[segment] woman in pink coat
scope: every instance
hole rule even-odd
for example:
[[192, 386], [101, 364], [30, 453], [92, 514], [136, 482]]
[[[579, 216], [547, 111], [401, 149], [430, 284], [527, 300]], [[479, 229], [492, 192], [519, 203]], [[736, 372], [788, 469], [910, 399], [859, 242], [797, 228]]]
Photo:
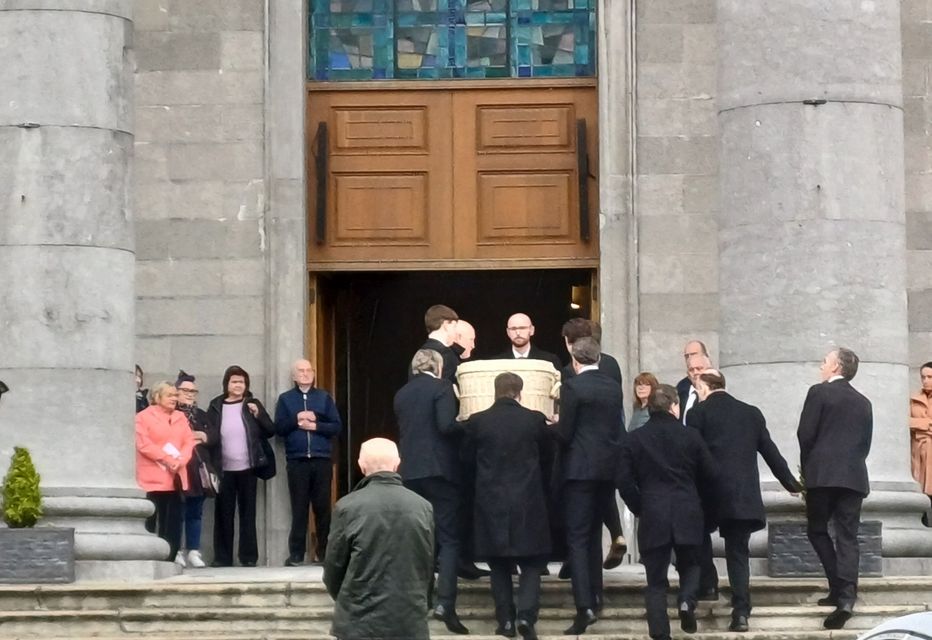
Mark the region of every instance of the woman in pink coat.
[[155, 506], [155, 513], [146, 520], [146, 528], [168, 542], [170, 547], [169, 560], [175, 558], [180, 545], [183, 517], [183, 491], [189, 487], [186, 466], [192, 455], [195, 441], [186, 416], [176, 409], [178, 393], [174, 385], [168, 382], [160, 382], [150, 390], [151, 405], [136, 415], [135, 437], [136, 447], [136, 472], [137, 484], [147, 493], [147, 497]]
[[[932, 362], [926, 362], [920, 369], [922, 389], [910, 398], [910, 423], [912, 474], [919, 484], [921, 491], [932, 499]], [[929, 526], [928, 515], [923, 513], [922, 520], [925, 525]]]

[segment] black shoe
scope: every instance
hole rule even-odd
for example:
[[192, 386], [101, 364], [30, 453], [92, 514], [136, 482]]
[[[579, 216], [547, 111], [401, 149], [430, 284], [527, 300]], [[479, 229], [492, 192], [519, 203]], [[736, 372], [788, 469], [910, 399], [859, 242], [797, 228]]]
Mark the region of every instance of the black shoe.
[[587, 627], [596, 622], [598, 619], [594, 612], [590, 609], [585, 609], [577, 613], [574, 619], [573, 624], [564, 631], [564, 635], [578, 635], [582, 634], [586, 631]]
[[448, 609], [443, 605], [438, 605], [433, 612], [433, 617], [438, 620], [442, 621], [450, 632], [464, 635], [469, 633], [468, 629], [460, 621], [454, 609]]
[[490, 571], [481, 569], [474, 564], [464, 563], [458, 567], [457, 574], [459, 578], [470, 580], [476, 580], [490, 575]]
[[837, 596], [831, 593], [825, 597], [821, 598], [817, 601], [817, 605], [823, 607], [827, 606], [838, 607], [838, 601]]
[[539, 640], [533, 624], [523, 619], [518, 619], [516, 622], [517, 631], [524, 640]]
[[930, 523], [929, 521], [928, 514], [927, 512], [922, 514], [921, 519], [921, 524], [925, 526], [926, 527], [930, 527]]
[[825, 618], [823, 625], [825, 629], [840, 629], [844, 627], [846, 623], [853, 615], [853, 606], [848, 604], [840, 605], [831, 613]]
[[717, 588], [713, 588], [700, 592], [697, 597], [697, 600], [702, 601], [709, 601], [714, 602], [718, 601], [719, 597], [719, 592]]
[[680, 605], [679, 611], [680, 625], [682, 630], [687, 633], [695, 633], [697, 630], [697, 623], [694, 609], [689, 606], [688, 603], [685, 602]]
[[294, 555], [290, 555], [284, 562], [284, 566], [289, 567], [295, 567], [303, 565], [303, 558], [299, 556]]
[[495, 631], [495, 634], [510, 638], [516, 638], [515, 623], [509, 620], [503, 624], [499, 624]]
[[613, 569], [619, 566], [622, 562], [627, 549], [627, 545], [623, 536], [619, 536], [611, 543], [609, 551], [603, 563], [603, 568], [607, 570]]
[[729, 631], [736, 632], [747, 632], [749, 628], [747, 616], [742, 615], [738, 615], [733, 617], [731, 622], [729, 626]]
[[220, 568], [231, 567], [232, 565], [231, 563], [227, 563], [214, 560], [210, 563], [210, 567], [213, 568]]
[[569, 562], [564, 562], [561, 567], [558, 574], [558, 578], [562, 580], [569, 580], [571, 577], [571, 568]]
[[603, 610], [604, 606], [604, 599], [602, 595], [596, 595], [594, 601], [595, 599], [595, 605], [593, 610], [597, 616], [601, 614]]

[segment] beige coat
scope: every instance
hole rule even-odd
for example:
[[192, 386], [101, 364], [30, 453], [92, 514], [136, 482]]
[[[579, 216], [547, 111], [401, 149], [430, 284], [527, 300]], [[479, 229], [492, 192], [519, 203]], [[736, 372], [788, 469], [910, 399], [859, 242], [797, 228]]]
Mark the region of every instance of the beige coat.
[[924, 392], [920, 391], [910, 398], [910, 422], [912, 474], [919, 483], [921, 490], [927, 495], [932, 495], [932, 401]]

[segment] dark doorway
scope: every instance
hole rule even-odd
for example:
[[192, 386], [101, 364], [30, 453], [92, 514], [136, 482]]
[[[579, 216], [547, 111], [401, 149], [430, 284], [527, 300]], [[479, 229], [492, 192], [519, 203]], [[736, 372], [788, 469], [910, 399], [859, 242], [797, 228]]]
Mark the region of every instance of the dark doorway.
[[414, 353], [427, 338], [422, 315], [432, 304], [446, 304], [476, 327], [477, 339], [473, 359], [489, 358], [509, 348], [505, 327], [509, 315], [519, 312], [528, 313], [535, 326], [534, 344], [567, 360], [566, 350], [560, 332], [563, 323], [572, 316], [590, 317], [590, 285], [593, 272], [587, 269], [570, 270], [445, 271], [431, 272], [362, 272], [334, 274], [322, 280], [335, 311], [333, 332], [336, 382], [333, 389], [346, 424], [340, 448], [339, 492], [342, 496], [361, 478], [356, 462], [360, 444], [368, 438], [382, 436], [397, 440], [398, 433], [393, 411], [393, 396], [407, 382], [407, 366]]

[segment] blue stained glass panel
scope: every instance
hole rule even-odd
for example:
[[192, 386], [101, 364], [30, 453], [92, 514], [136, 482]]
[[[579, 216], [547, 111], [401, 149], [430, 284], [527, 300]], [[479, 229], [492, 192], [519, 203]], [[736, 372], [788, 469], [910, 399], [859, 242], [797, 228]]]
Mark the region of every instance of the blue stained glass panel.
[[309, 22], [311, 42], [308, 76], [318, 80], [345, 80], [411, 78], [569, 77], [595, 75], [595, 0], [309, 0], [311, 7]]

